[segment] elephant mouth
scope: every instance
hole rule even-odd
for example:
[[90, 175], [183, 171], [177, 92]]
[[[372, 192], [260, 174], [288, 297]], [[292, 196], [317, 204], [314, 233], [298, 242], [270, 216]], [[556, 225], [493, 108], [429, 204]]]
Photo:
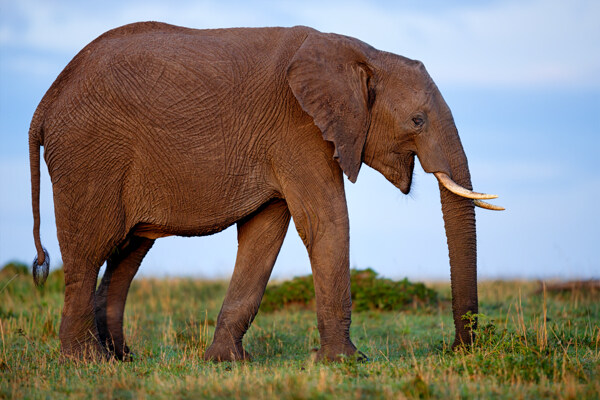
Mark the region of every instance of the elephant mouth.
[[409, 193], [411, 188], [413, 176], [415, 161], [415, 153], [411, 152], [400, 158], [399, 179], [396, 185], [400, 190], [405, 195]]

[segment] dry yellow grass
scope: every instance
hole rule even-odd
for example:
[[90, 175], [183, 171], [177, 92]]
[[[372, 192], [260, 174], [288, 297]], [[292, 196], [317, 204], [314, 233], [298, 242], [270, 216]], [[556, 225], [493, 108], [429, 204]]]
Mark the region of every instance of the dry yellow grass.
[[307, 310], [285, 310], [273, 313], [259, 313], [244, 342], [255, 358], [253, 363], [213, 364], [202, 361], [202, 354], [212, 338], [216, 318], [226, 287], [225, 282], [207, 282], [184, 279], [142, 279], [134, 281], [126, 310], [126, 335], [136, 357], [132, 363], [109, 362], [92, 364], [59, 361], [58, 327], [62, 301], [61, 276], [54, 274], [43, 290], [34, 289], [29, 276], [0, 276], [0, 398], [261, 398], [292, 398], [296, 399], [361, 398], [553, 398], [570, 399], [597, 398], [600, 391], [600, 299], [598, 294], [579, 290], [561, 293], [537, 293], [538, 282], [481, 282], [479, 335], [473, 349], [454, 352], [448, 349], [453, 334], [448, 284], [430, 284], [443, 299], [437, 308], [416, 309], [405, 312], [360, 312], [353, 315], [352, 338], [372, 360], [366, 364], [351, 360], [337, 364], [314, 364], [309, 351], [319, 343], [315, 314]]

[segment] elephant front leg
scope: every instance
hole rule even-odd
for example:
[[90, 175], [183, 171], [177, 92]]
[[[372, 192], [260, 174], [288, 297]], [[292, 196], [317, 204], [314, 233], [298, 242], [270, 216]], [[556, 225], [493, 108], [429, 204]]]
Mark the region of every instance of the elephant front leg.
[[357, 349], [351, 340], [349, 332], [351, 323], [351, 303], [348, 239], [347, 229], [343, 228], [345, 222], [341, 221], [339, 226], [333, 227], [332, 232], [323, 234], [320, 238], [313, 243], [309, 250], [315, 290], [318, 329], [320, 334], [321, 346], [317, 353], [317, 360], [327, 360], [338, 361], [341, 357], [354, 355]]
[[223, 361], [250, 360], [250, 354], [243, 349], [242, 342], [243, 337], [256, 315], [275, 261], [284, 239], [290, 220], [290, 215], [285, 201], [277, 200], [246, 220], [238, 223], [238, 250], [236, 262], [232, 278], [223, 305], [219, 314], [213, 342], [207, 349], [204, 355], [204, 360]]
[[314, 196], [313, 198], [298, 201], [290, 200], [292, 215], [298, 231], [308, 250], [312, 268], [315, 289], [318, 329], [320, 334], [321, 346], [317, 353], [317, 360], [331, 360], [336, 361], [345, 356], [352, 356], [357, 352], [357, 348], [351, 341], [349, 332], [351, 321], [351, 303], [349, 257], [349, 224], [344, 192], [337, 192], [325, 197]]

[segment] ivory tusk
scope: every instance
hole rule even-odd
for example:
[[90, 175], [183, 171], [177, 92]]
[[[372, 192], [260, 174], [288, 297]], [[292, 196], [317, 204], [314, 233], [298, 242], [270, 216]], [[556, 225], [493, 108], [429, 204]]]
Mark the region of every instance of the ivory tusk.
[[498, 206], [479, 200], [475, 199], [477, 200], [473, 200], [475, 206], [490, 210], [501, 211], [505, 210], [505, 208], [500, 206]]
[[447, 189], [453, 193], [466, 198], [482, 200], [483, 199], [493, 199], [498, 197], [497, 195], [493, 195], [475, 192], [474, 192], [459, 185], [450, 178], [446, 173], [440, 172], [435, 172], [434, 174], [440, 183]]

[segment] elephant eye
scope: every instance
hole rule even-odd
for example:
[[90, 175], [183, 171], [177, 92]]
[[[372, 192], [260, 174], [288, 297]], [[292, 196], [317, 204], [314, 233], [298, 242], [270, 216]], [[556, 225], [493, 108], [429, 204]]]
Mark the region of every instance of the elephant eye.
[[422, 117], [418, 116], [414, 117], [413, 116], [412, 120], [414, 124], [415, 127], [417, 128], [421, 127], [424, 123], [424, 119]]

